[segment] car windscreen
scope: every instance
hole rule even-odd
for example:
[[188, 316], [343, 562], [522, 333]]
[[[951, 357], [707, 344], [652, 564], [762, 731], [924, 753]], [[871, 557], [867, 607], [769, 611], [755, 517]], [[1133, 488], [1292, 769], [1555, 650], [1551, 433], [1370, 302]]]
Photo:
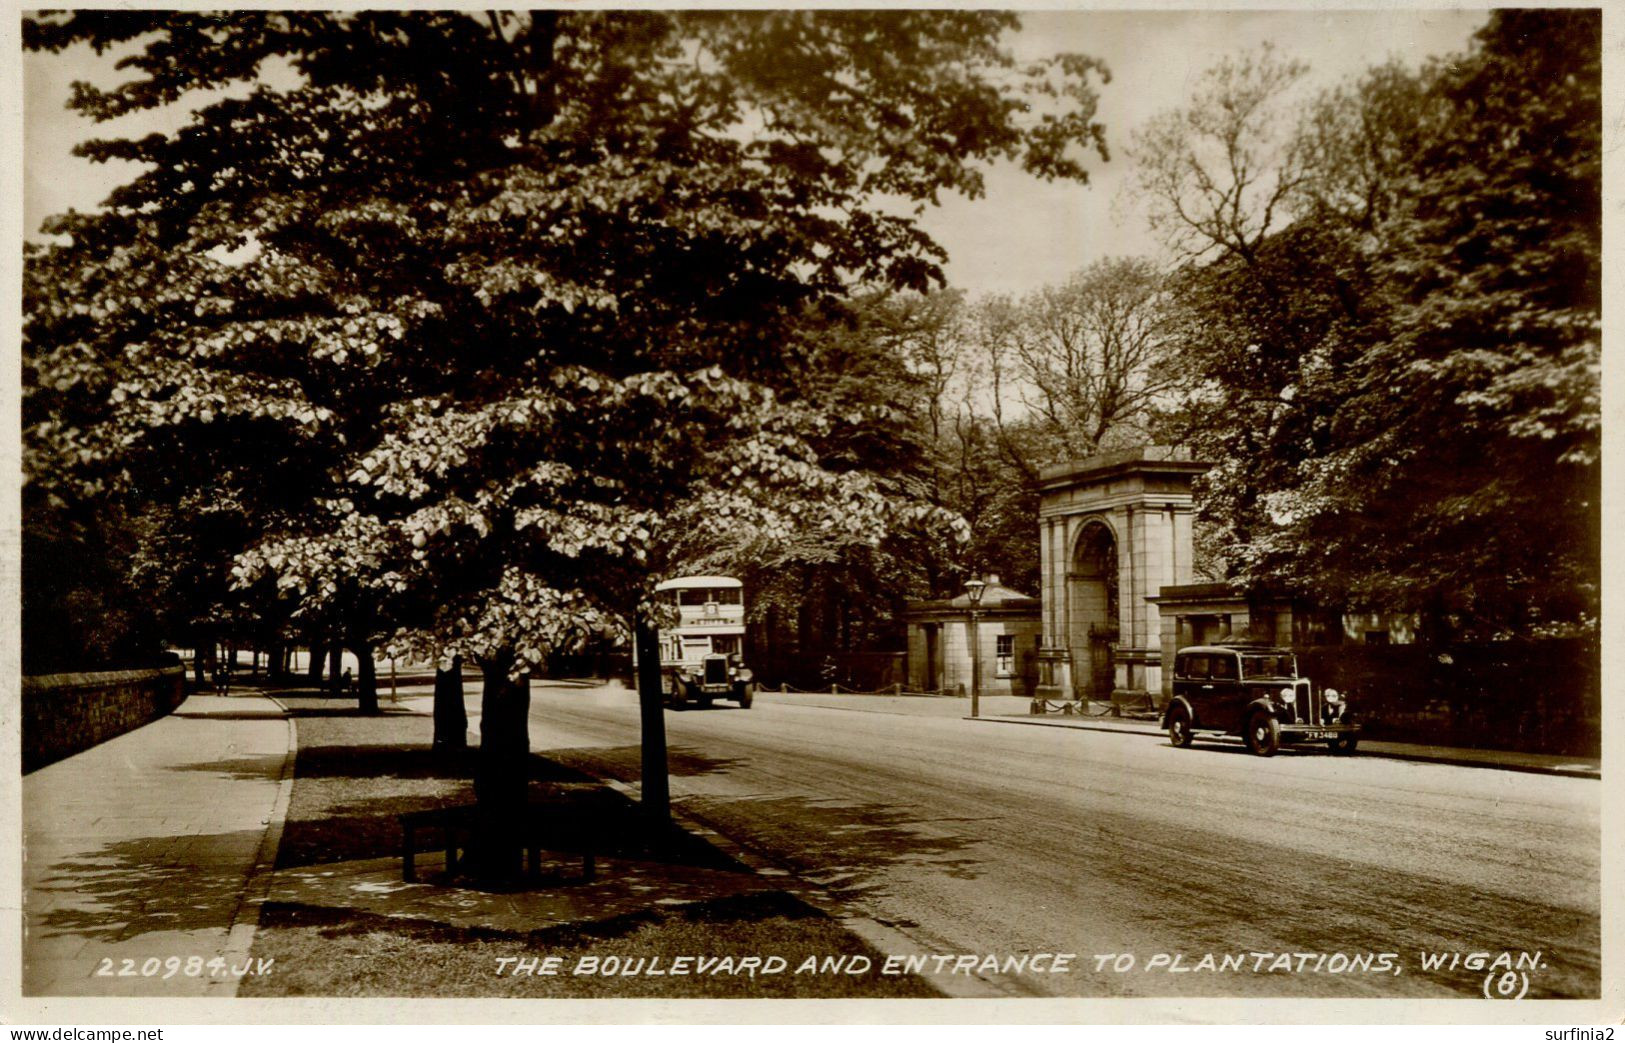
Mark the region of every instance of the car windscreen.
[[1295, 656], [1289, 655], [1247, 655], [1242, 657], [1243, 678], [1296, 678]]

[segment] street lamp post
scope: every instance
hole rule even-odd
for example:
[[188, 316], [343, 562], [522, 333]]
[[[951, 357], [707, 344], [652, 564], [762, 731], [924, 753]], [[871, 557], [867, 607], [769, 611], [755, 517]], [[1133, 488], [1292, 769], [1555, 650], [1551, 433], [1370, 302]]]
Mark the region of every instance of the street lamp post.
[[979, 608], [986, 585], [982, 580], [973, 578], [965, 583], [970, 606], [969, 642], [971, 647], [971, 718], [979, 718], [980, 670], [979, 627]]

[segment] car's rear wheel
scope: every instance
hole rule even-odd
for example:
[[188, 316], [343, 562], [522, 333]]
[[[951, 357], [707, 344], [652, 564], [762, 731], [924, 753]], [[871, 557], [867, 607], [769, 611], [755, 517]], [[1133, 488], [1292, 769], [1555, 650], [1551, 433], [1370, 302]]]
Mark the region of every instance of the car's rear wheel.
[[1258, 712], [1253, 715], [1248, 724], [1246, 739], [1249, 750], [1259, 756], [1267, 757], [1272, 756], [1278, 751], [1280, 744], [1280, 723], [1274, 716], [1263, 712]]
[[1345, 735], [1331, 740], [1329, 744], [1331, 752], [1338, 754], [1345, 755], [1354, 753], [1358, 744], [1358, 735]]
[[1189, 747], [1193, 740], [1192, 724], [1189, 711], [1180, 705], [1173, 708], [1170, 712], [1167, 729], [1170, 744], [1175, 747]]

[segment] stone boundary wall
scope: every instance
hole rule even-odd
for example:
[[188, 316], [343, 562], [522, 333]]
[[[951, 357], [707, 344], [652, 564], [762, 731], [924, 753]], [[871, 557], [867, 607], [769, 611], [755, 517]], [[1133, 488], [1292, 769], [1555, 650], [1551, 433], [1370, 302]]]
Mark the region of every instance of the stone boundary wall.
[[173, 711], [185, 697], [183, 667], [173, 666], [153, 669], [47, 675], [22, 678], [21, 763], [25, 774], [144, 725]]
[[1329, 685], [1349, 692], [1369, 738], [1474, 748], [1591, 757], [1601, 755], [1601, 696], [1599, 647], [1587, 639], [1549, 639], [1541, 641], [1427, 648], [1420, 645], [1367, 646], [1362, 644], [1298, 649], [1299, 670], [1320, 687]]

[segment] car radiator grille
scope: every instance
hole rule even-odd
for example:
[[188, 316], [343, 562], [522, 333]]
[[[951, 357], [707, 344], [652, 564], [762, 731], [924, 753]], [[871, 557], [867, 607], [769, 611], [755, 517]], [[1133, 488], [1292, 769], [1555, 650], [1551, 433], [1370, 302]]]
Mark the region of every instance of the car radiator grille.
[[720, 656], [706, 659], [704, 666], [704, 684], [725, 684], [727, 680], [727, 669], [726, 660]]
[[1313, 692], [1308, 681], [1299, 680], [1294, 685], [1298, 710], [1303, 715], [1300, 719], [1308, 723], [1318, 725], [1322, 723], [1321, 700], [1318, 693]]

